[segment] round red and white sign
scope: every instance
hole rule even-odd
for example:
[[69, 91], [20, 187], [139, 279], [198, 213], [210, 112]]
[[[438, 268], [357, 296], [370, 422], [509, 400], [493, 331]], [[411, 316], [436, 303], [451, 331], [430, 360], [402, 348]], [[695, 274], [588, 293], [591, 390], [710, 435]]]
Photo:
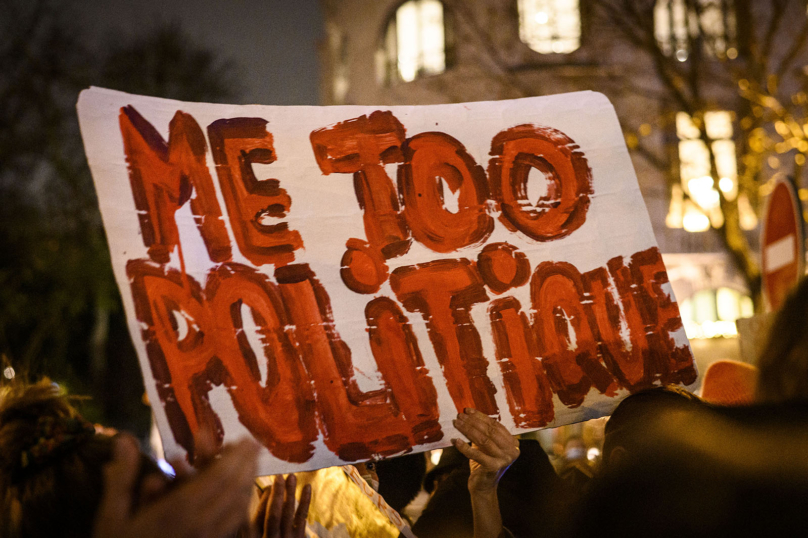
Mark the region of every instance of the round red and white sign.
[[763, 291], [768, 310], [773, 311], [779, 309], [791, 289], [803, 275], [805, 262], [802, 218], [799, 201], [792, 183], [782, 178], [776, 184], [768, 200], [763, 221], [761, 243]]

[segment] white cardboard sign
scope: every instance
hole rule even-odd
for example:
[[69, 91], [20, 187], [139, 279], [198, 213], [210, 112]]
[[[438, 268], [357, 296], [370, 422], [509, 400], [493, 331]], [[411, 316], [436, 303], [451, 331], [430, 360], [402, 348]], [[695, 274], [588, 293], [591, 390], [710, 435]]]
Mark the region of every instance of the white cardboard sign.
[[613, 107], [602, 94], [588, 92], [506, 101], [408, 107], [311, 107], [239, 106], [178, 102], [94, 88], [82, 92], [78, 104], [81, 129], [130, 329], [168, 455], [193, 451], [193, 435], [207, 428], [222, 442], [251, 434], [267, 447], [261, 462], [261, 473], [291, 472], [445, 446], [459, 434], [451, 424], [456, 412], [471, 406], [498, 418], [515, 433], [607, 415], [626, 394], [660, 383], [693, 383], [698, 375]]

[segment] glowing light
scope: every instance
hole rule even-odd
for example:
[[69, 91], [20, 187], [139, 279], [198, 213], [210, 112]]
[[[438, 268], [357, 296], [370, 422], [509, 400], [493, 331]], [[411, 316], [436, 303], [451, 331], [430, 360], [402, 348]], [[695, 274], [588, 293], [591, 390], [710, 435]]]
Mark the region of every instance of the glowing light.
[[690, 195], [701, 208], [706, 209], [716, 207], [720, 204], [720, 199], [717, 191], [713, 188], [714, 184], [712, 177], [708, 176], [703, 176], [696, 178], [690, 179], [687, 184], [687, 190]]
[[430, 451], [430, 457], [429, 455], [430, 460], [433, 465], [438, 465], [439, 462], [442, 454], [442, 449], [438, 449]]
[[708, 230], [710, 227], [710, 221], [708, 217], [691, 202], [687, 201], [685, 204], [685, 210], [682, 222], [685, 230], [689, 232], [702, 232]]
[[5, 368], [3, 372], [3, 376], [7, 379], [11, 380], [15, 377], [16, 373], [13, 367], [9, 366]]
[[739, 292], [729, 288], [721, 287], [716, 290], [706, 289], [697, 292], [690, 297], [681, 302], [680, 308], [683, 324], [687, 337], [691, 339], [720, 338], [734, 338], [738, 335], [737, 331], [736, 320], [745, 317], [749, 317], [754, 313], [751, 298]]
[[596, 447], [591, 447], [587, 452], [587, 459], [590, 461], [596, 461], [600, 455], [600, 450]]
[[756, 214], [750, 203], [746, 193], [741, 193], [738, 198], [738, 204], [740, 225], [743, 230], [754, 230], [758, 225], [758, 219]]
[[578, 0], [518, 0], [520, 39], [534, 51], [544, 54], [557, 54], [573, 52], [580, 47], [581, 27], [579, 4]]
[[706, 321], [699, 323], [688, 320], [683, 322], [686, 334], [689, 339], [731, 338], [738, 337], [737, 328], [735, 322], [723, 321]]
[[715, 159], [716, 168], [723, 182], [718, 186], [725, 192], [727, 200], [733, 201], [737, 195], [737, 169], [735, 145], [732, 139], [733, 130], [731, 113], [727, 111], [708, 111], [703, 114], [703, 126], [710, 141], [709, 149], [702, 139], [701, 122], [694, 121], [687, 113], [679, 112], [676, 116], [676, 125], [679, 147], [680, 178], [684, 189], [702, 210], [707, 213], [713, 227], [720, 227], [723, 223], [723, 215], [720, 209], [720, 197], [711, 175], [710, 152]]
[[400, 77], [403, 81], [408, 82], [414, 80], [420, 75], [442, 73], [445, 69], [444, 25], [443, 16], [443, 4], [437, 0], [411, 0], [401, 5], [396, 12], [395, 20], [397, 57], [397, 64]]
[[716, 294], [717, 316], [719, 321], [734, 321], [741, 317], [741, 313], [740, 300], [741, 294], [733, 289], [723, 287], [716, 289]]
[[691, 43], [697, 38], [703, 41], [704, 52], [709, 55], [726, 56], [731, 59], [737, 57], [738, 51], [734, 48], [728, 48], [735, 33], [735, 18], [723, 14], [722, 3], [714, 0], [656, 0], [654, 11], [654, 35], [663, 53], [669, 55], [675, 51], [679, 61], [687, 60], [679, 57], [679, 51], [687, 52]]
[[732, 125], [733, 117], [733, 113], [729, 111], [709, 111], [704, 113], [704, 120], [707, 134], [710, 139], [728, 139], [732, 137], [733, 131]]
[[668, 213], [666, 217], [666, 225], [670, 228], [674, 228], [679, 229], [683, 227], [683, 208], [684, 204], [683, 191], [680, 185], [674, 184], [671, 189], [671, 201]]
[[157, 460], [158, 467], [163, 471], [163, 473], [172, 478], [176, 476], [176, 472], [174, 468], [164, 459], [161, 458]]

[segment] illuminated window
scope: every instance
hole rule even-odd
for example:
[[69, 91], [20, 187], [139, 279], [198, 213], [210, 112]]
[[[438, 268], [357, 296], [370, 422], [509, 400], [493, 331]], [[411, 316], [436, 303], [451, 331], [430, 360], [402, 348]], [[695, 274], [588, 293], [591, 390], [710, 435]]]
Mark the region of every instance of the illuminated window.
[[332, 56], [333, 73], [332, 82], [332, 95], [334, 104], [344, 104], [350, 87], [348, 56], [348, 40], [346, 35], [341, 32], [335, 27], [330, 27], [328, 34], [330, 42], [330, 49]]
[[[721, 210], [718, 189], [722, 191], [728, 200], [733, 201], [738, 195], [735, 148], [731, 113], [726, 111], [713, 111], [704, 113], [704, 122], [720, 179], [716, 186], [711, 173], [710, 152], [701, 137], [701, 131], [688, 114], [683, 112], [676, 113], [676, 130], [677, 128], [681, 186], [674, 186], [672, 193], [671, 210], [666, 220], [669, 227], [683, 227], [688, 231], [698, 232], [708, 230], [710, 226], [719, 227], [723, 224], [723, 214]], [[685, 193], [690, 199], [684, 200]]]
[[377, 57], [377, 77], [382, 84], [398, 80], [406, 82], [412, 81], [422, 76], [442, 73], [446, 68], [446, 48], [444, 12], [443, 5], [439, 0], [411, 0], [400, 5], [388, 24], [382, 45]]
[[737, 50], [734, 46], [736, 23], [734, 15], [733, 0], [657, 0], [654, 12], [655, 37], [662, 51], [667, 55], [674, 55], [680, 61], [686, 61], [691, 50], [690, 41], [702, 37], [705, 52], [712, 55], [726, 56], [733, 60], [737, 55]]
[[580, 47], [581, 31], [579, 0], [518, 0], [520, 39], [532, 49], [542, 54], [559, 53], [571, 53]]
[[701, 290], [680, 303], [680, 313], [687, 336], [691, 339], [696, 338], [737, 337], [736, 323], [737, 319], [751, 317], [754, 313], [753, 303], [750, 297], [730, 288], [722, 287], [716, 289]]

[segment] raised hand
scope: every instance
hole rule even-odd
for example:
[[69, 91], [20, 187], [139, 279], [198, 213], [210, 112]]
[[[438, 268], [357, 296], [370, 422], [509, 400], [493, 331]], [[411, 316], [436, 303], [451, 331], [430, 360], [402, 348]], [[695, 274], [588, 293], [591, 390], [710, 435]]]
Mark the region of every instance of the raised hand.
[[495, 538], [506, 535], [502, 523], [497, 494], [497, 486], [504, 473], [519, 455], [518, 441], [497, 421], [474, 409], [466, 408], [453, 422], [454, 426], [472, 442], [471, 446], [459, 439], [452, 440], [455, 447], [470, 460], [470, 473], [468, 484], [472, 504], [474, 523], [474, 538]]
[[252, 518], [252, 528], [255, 535], [261, 538], [305, 538], [306, 520], [311, 499], [311, 486], [307, 484], [302, 490], [300, 504], [295, 511], [295, 503], [296, 477], [291, 473], [286, 479], [281, 475], [277, 475], [271, 488], [267, 488], [262, 492], [258, 506]]
[[452, 439], [453, 443], [458, 450], [470, 459], [470, 468], [469, 489], [495, 489], [502, 476], [519, 455], [519, 443], [507, 430], [502, 424], [490, 417], [474, 409], [466, 408], [453, 422], [454, 426], [472, 442], [471, 446], [459, 439]]

